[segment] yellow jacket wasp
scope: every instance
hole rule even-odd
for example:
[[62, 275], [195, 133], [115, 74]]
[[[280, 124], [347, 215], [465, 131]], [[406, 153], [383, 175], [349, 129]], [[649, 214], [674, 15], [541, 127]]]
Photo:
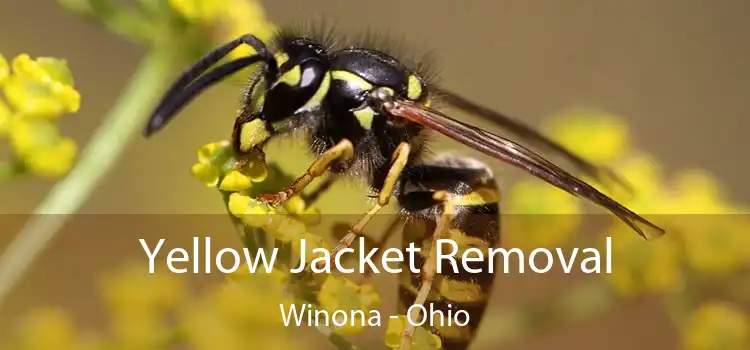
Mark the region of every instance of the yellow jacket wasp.
[[[243, 105], [235, 122], [232, 135], [234, 151], [240, 155], [260, 151], [269, 139], [300, 131], [308, 137], [310, 151], [317, 157], [306, 172], [281, 192], [263, 195], [258, 199], [273, 204], [278, 204], [301, 192], [316, 178], [329, 172], [367, 179], [378, 200], [337, 245], [332, 255], [351, 244], [371, 218], [395, 196], [404, 216], [422, 219], [421, 234], [405, 234], [404, 241], [424, 244], [421, 273], [406, 276], [399, 290], [401, 306], [426, 303], [439, 310], [468, 309], [472, 319], [466, 327], [437, 327], [445, 349], [465, 349], [471, 341], [484, 312], [493, 276], [442, 275], [436, 282], [435, 240], [445, 238], [464, 240], [469, 237], [495, 247], [500, 241], [499, 202], [500, 194], [490, 170], [480, 161], [456, 155], [425, 156], [426, 132], [435, 131], [497, 159], [516, 166], [557, 187], [606, 208], [645, 238], [663, 235], [663, 230], [541, 156], [515, 142], [452, 118], [432, 106], [437, 101], [495, 122], [520, 138], [564, 157], [597, 181], [615, 174], [589, 163], [527, 126], [430, 83], [428, 75], [417, 68], [408, 66], [382, 50], [365, 45], [339, 47], [319, 36], [284, 30], [277, 35], [274, 47], [268, 47], [249, 33], [223, 45], [204, 56], [175, 81], [153, 113], [145, 130], [146, 137], [160, 130], [189, 102], [207, 88], [231, 74], [256, 63], [262, 63], [261, 69], [245, 93]], [[224, 63], [209, 71], [211, 67], [240, 45], [247, 45], [255, 49], [255, 54]], [[404, 333], [402, 349], [409, 349], [414, 329], [410, 326]]]

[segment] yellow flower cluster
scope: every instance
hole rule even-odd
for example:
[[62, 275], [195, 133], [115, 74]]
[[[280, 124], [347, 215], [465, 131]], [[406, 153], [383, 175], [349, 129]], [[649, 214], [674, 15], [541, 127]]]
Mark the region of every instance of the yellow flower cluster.
[[704, 304], [694, 310], [689, 319], [683, 337], [685, 349], [690, 350], [710, 350], [717, 349], [738, 350], [750, 348], [750, 318], [732, 306], [721, 302], [712, 301]]
[[[735, 214], [742, 211], [727, 201], [713, 176], [703, 171], [690, 170], [681, 172], [672, 178], [667, 178], [655, 158], [633, 149], [626, 122], [617, 116], [599, 111], [574, 109], [553, 118], [546, 129], [551, 136], [574, 152], [596, 163], [608, 165], [632, 187], [634, 193], [627, 193], [616, 187], [602, 186], [594, 181], [588, 181], [636, 212], [667, 229], [669, 235], [647, 243], [616, 219], [606, 235], [612, 237], [613, 271], [609, 279], [617, 290], [628, 295], [639, 292], [659, 292], [678, 291], [683, 285], [685, 267], [704, 272], [729, 272], [750, 264], [750, 233], [747, 228], [750, 224], [745, 216]], [[579, 213], [579, 200], [539, 181], [523, 181], [509, 191], [508, 208], [512, 213]], [[530, 241], [537, 245], [550, 245], [565, 242], [578, 228], [580, 222], [572, 217], [581, 215], [555, 215], [562, 218], [555, 220], [541, 219], [542, 223], [550, 220], [547, 230], [536, 229], [529, 224], [508, 233], [509, 241], [518, 242]], [[509, 226], [525, 220], [510, 218]]]
[[[315, 209], [307, 206], [304, 200], [297, 196], [291, 198], [283, 204], [283, 210], [255, 200], [250, 193], [255, 183], [261, 183], [268, 179], [268, 169], [261, 155], [247, 155], [241, 161], [235, 160], [229, 142], [217, 142], [205, 145], [198, 150], [198, 161], [191, 169], [193, 175], [208, 186], [216, 187], [228, 194], [226, 204], [230, 213], [242, 222], [246, 227], [260, 229], [269, 234], [275, 241], [276, 246], [289, 247], [291, 253], [298, 257], [304, 255], [308, 261], [322, 256], [320, 251], [312, 252], [320, 248], [331, 252], [331, 248], [323, 237], [309, 232], [307, 225], [317, 221], [318, 214]], [[371, 310], [379, 305], [379, 296], [373, 286], [357, 284], [348, 279], [331, 275], [327, 275], [322, 278], [320, 289], [316, 291], [318, 306], [332, 314], [336, 310]], [[355, 320], [342, 327], [336, 327], [332, 330], [339, 334], [354, 334], [363, 331], [362, 320]], [[304, 239], [306, 243], [303, 252], [300, 242]], [[278, 315], [278, 310], [273, 310]]]
[[582, 221], [582, 209], [579, 200], [568, 193], [555, 187], [535, 179], [519, 181], [510, 188], [507, 195], [508, 199], [504, 207], [504, 212], [509, 215], [505, 218], [504, 226], [506, 243], [513, 247], [524, 249], [533, 249], [541, 247], [553, 247], [568, 241], [577, 233]]
[[73, 165], [77, 151], [77, 145], [71, 138], [60, 135], [57, 123], [60, 116], [78, 111], [80, 107], [80, 95], [73, 86], [73, 80], [65, 60], [45, 57], [33, 59], [27, 54], [19, 54], [10, 63], [0, 54], [0, 85], [4, 98], [0, 98], [0, 136], [8, 140], [13, 151], [14, 159], [8, 160], [1, 177], [10, 177], [26, 173], [44, 178], [55, 178], [65, 175]]
[[111, 317], [111, 331], [94, 335], [76, 329], [73, 320], [66, 314], [56, 309], [42, 309], [32, 312], [22, 324], [11, 344], [14, 350], [39, 350], [168, 349], [180, 344], [188, 345], [192, 349], [245, 349], [249, 343], [264, 349], [305, 349], [291, 334], [297, 330], [283, 326], [277, 305], [292, 302], [283, 292], [288, 280], [284, 273], [278, 271], [233, 277], [229, 282], [210, 287], [196, 295], [188, 292], [186, 281], [179, 276], [166, 271], [157, 271], [153, 274], [149, 273], [146, 265], [129, 265], [106, 278], [102, 286], [103, 296]]
[[194, 349], [244, 349], [249, 344], [266, 349], [293, 349], [301, 346], [291, 335], [297, 330], [284, 326], [279, 310], [279, 305], [289, 305], [295, 301], [286, 294], [289, 277], [287, 273], [274, 269], [271, 273], [259, 272], [255, 274], [238, 274], [231, 276], [229, 282], [221, 287], [210, 292], [203, 298], [188, 308], [184, 314], [184, 331], [188, 344]]

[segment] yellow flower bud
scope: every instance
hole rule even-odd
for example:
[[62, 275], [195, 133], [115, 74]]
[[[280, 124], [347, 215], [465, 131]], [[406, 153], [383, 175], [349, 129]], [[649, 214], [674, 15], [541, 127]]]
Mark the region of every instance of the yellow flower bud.
[[233, 193], [229, 195], [228, 207], [229, 211], [236, 217], [240, 219], [243, 223], [251, 227], [265, 227], [269, 221], [269, 215], [273, 215], [273, 210], [265, 207], [265, 204], [256, 201], [248, 196], [237, 193]]
[[295, 196], [290, 198], [286, 201], [283, 204], [284, 209], [288, 212], [292, 214], [300, 214], [304, 212], [306, 208], [306, 204], [304, 200], [299, 196]]
[[198, 149], [197, 153], [197, 157], [199, 162], [210, 162], [214, 154], [220, 149], [224, 147], [229, 146], [223, 142], [212, 142], [214, 143], [209, 143], [202, 146]]
[[49, 147], [55, 145], [60, 138], [59, 131], [56, 125], [46, 120], [35, 120], [25, 118], [15, 120], [10, 124], [9, 135], [9, 140], [14, 152], [22, 157], [41, 147]]
[[250, 178], [238, 171], [234, 170], [226, 174], [221, 182], [219, 186], [220, 189], [226, 191], [238, 191], [245, 190], [251, 187], [251, 182]]
[[205, 163], [195, 163], [191, 168], [191, 174], [199, 180], [205, 183], [208, 187], [213, 187], [217, 185], [219, 175], [217, 169], [209, 164]]
[[50, 79], [47, 73], [26, 53], [22, 53], [15, 57], [12, 63], [14, 73], [19, 76], [23, 76], [33, 78], [31, 79], [42, 81]]
[[22, 76], [14, 75], [7, 79], [4, 85], [4, 89], [5, 95], [9, 103], [20, 113], [26, 115], [54, 119], [63, 114], [75, 112], [80, 108], [80, 95], [70, 87], [67, 87], [55, 82], [46, 82], [35, 80]]
[[243, 215], [247, 210], [252, 200], [249, 196], [244, 195], [237, 193], [233, 193], [229, 196], [228, 207], [229, 211], [235, 216], [239, 217]]
[[250, 206], [246, 211], [240, 218], [243, 223], [249, 227], [260, 228], [266, 227], [270, 221], [269, 216], [270, 215], [269, 210], [260, 206]]
[[20, 54], [12, 62], [14, 75], [7, 79], [4, 85], [4, 90], [9, 103], [15, 107], [19, 112], [28, 115], [55, 118], [62, 114], [76, 112], [80, 107], [80, 95], [73, 87], [73, 80], [66, 61], [52, 58], [41, 57], [34, 60], [27, 54]]
[[62, 138], [54, 146], [38, 148], [28, 155], [23, 159], [28, 170], [40, 177], [47, 178], [56, 178], [65, 175], [72, 168], [77, 152], [77, 146], [74, 140], [70, 138]]

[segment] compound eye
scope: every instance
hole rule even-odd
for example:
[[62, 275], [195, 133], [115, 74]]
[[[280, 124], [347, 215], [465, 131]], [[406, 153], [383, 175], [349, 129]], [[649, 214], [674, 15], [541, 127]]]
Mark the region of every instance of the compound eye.
[[413, 74], [410, 74], [407, 79], [407, 98], [413, 101], [419, 101], [425, 98], [427, 94], [427, 88], [422, 79], [417, 76]]

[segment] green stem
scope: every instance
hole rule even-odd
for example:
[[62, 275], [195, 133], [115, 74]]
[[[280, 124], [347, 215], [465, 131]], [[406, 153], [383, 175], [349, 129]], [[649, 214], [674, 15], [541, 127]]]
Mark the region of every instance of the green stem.
[[171, 56], [165, 52], [151, 52], [142, 61], [125, 91], [99, 127], [82, 153], [75, 167], [68, 176], [57, 184], [39, 206], [35, 209], [32, 217], [0, 258], [0, 304], [34, 260], [55, 236], [71, 215], [78, 211], [99, 184], [112, 169], [130, 141], [140, 130], [150, 109], [171, 72]]

